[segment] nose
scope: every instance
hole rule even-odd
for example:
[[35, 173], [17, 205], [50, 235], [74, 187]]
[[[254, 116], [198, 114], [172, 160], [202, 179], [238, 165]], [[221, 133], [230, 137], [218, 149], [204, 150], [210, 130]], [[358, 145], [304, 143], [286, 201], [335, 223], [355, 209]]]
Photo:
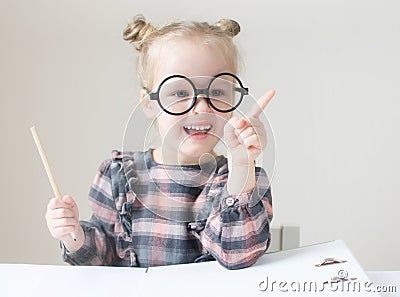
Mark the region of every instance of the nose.
[[211, 108], [208, 102], [206, 95], [202, 94], [200, 95], [198, 95], [197, 98], [195, 105], [193, 108], [193, 111], [197, 113], [202, 112], [210, 112], [211, 110]]

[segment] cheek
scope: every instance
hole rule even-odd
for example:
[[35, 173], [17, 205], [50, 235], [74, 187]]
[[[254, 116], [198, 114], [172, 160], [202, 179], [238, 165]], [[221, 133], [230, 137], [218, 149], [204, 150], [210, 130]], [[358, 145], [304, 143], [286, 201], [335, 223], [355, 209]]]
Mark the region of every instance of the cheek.
[[160, 133], [162, 137], [169, 137], [176, 136], [180, 129], [179, 121], [174, 117], [166, 115], [160, 115], [157, 120], [157, 124], [159, 132]]
[[223, 128], [227, 122], [232, 118], [232, 112], [228, 113], [219, 113], [218, 115], [218, 119], [219, 123]]
[[223, 136], [225, 124], [227, 123], [232, 116], [232, 113], [218, 113], [216, 120], [216, 124], [217, 123], [215, 131], [217, 135], [221, 137]]

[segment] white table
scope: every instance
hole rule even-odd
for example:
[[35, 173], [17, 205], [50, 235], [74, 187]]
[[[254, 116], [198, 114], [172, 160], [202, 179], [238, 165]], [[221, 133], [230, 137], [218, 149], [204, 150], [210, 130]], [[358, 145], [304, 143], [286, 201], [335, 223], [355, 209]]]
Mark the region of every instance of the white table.
[[[239, 270], [227, 270], [214, 261], [210, 262], [146, 268], [94, 267], [60, 266], [16, 264], [0, 264], [0, 296], [60, 296], [161, 296], [165, 297], [172, 296], [198, 297], [219, 296], [322, 296], [380, 296], [376, 293], [365, 291], [374, 289], [371, 281], [351, 253], [343, 241], [338, 240], [331, 242], [263, 255], [254, 266]], [[348, 278], [357, 277], [356, 281], [322, 284], [337, 275], [340, 271], [348, 274]], [[344, 263], [318, 267], [314, 265], [329, 257], [348, 260]], [[342, 285], [356, 282], [360, 283], [360, 292], [342, 292]], [[309, 293], [310, 287], [313, 292]]]

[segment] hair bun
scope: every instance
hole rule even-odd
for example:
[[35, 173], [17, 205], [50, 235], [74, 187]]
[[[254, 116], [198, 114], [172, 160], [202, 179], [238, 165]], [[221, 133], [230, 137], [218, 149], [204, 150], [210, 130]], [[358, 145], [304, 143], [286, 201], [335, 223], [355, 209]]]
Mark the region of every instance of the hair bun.
[[236, 36], [240, 31], [240, 27], [239, 23], [231, 19], [221, 19], [212, 26], [217, 27], [218, 27], [227, 34], [232, 37]]
[[142, 15], [136, 15], [128, 25], [124, 31], [123, 34], [123, 38], [130, 43], [132, 43], [136, 49], [136, 50], [140, 51], [144, 42], [148, 37], [151, 33], [155, 31], [155, 27], [149, 23], [147, 23], [144, 16]]

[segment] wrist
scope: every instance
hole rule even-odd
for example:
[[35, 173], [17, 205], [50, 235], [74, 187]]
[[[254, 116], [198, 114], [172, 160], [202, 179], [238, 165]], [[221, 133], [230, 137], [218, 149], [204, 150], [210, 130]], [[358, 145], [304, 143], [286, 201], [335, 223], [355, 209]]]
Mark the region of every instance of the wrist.
[[254, 169], [255, 165], [255, 162], [253, 161], [247, 162], [246, 160], [245, 162], [237, 160], [237, 161], [231, 159], [230, 161], [228, 158], [228, 165], [229, 171], [236, 170], [250, 170]]
[[66, 248], [69, 252], [74, 252], [80, 249], [83, 245], [85, 240], [85, 235], [82, 227], [79, 223], [78, 230], [79, 231], [75, 234], [76, 236], [76, 241], [70, 236], [67, 240], [63, 240], [63, 243]]
[[255, 161], [249, 162], [239, 162], [231, 161], [230, 164], [235, 167], [242, 167], [246, 168], [249, 167], [253, 167], [255, 165], [254, 162]]
[[229, 172], [227, 183], [227, 192], [230, 194], [239, 194], [248, 192], [254, 188], [255, 184], [255, 166], [254, 162], [250, 163], [233, 163], [229, 164], [228, 168]]

